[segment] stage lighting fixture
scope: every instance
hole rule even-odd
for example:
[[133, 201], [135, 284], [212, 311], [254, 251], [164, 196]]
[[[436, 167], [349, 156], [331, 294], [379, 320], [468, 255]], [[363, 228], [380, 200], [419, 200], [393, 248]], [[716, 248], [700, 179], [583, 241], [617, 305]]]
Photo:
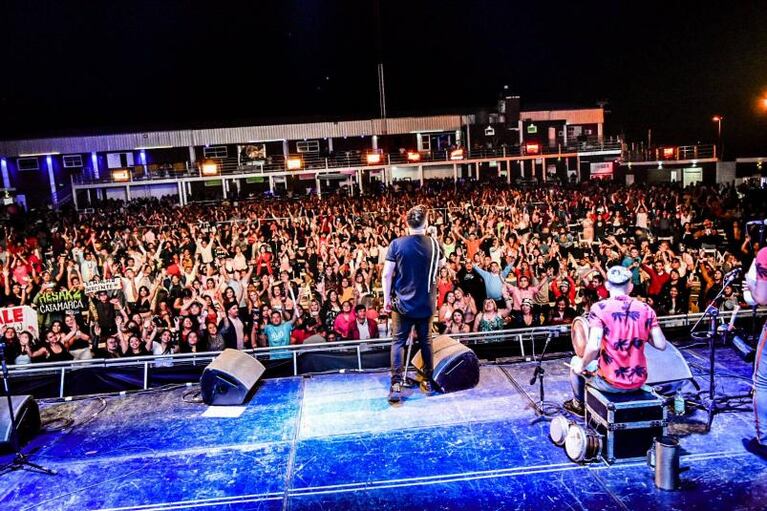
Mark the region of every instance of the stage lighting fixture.
[[286, 165], [288, 170], [299, 170], [303, 167], [303, 163], [302, 158], [297, 156], [292, 156], [294, 157], [289, 157], [287, 160], [287, 165]]
[[531, 155], [536, 155], [540, 153], [540, 144], [536, 143], [526, 143], [525, 148], [526, 154]]
[[464, 149], [462, 148], [458, 148], [453, 150], [450, 152], [450, 160], [460, 160], [464, 159]]
[[568, 429], [567, 435], [565, 441], [565, 451], [569, 459], [577, 463], [584, 463], [595, 460], [602, 450], [602, 438], [598, 433], [586, 429], [582, 426], [577, 424], [571, 424]]
[[749, 363], [754, 361], [755, 357], [755, 350], [740, 336], [734, 335], [732, 339], [732, 343], [733, 347], [740, 358], [744, 361]]
[[379, 152], [371, 152], [366, 154], [366, 161], [368, 165], [376, 165], [381, 163], [382, 159], [382, 154]]
[[421, 160], [421, 156], [419, 152], [413, 151], [408, 151], [407, 154], [407, 160], [411, 162], [417, 162]]
[[203, 162], [201, 167], [201, 171], [203, 175], [210, 176], [218, 174], [218, 166], [216, 162], [211, 160], [206, 160], [208, 161]]
[[662, 154], [664, 159], [673, 159], [675, 155], [675, 148], [673, 147], [664, 147], [662, 150]]
[[125, 169], [116, 169], [112, 171], [112, 177], [113, 181], [118, 182], [126, 182], [130, 180], [130, 174], [129, 170]]

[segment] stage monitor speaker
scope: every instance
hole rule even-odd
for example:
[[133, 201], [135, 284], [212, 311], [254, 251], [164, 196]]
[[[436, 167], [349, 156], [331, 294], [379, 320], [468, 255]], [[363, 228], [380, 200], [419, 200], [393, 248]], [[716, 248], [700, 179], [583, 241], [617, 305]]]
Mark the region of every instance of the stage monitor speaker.
[[678, 349], [671, 342], [667, 342], [665, 351], [660, 351], [655, 348], [649, 343], [645, 343], [645, 354], [647, 361], [647, 366], [648, 376], [646, 384], [651, 385], [656, 385], [671, 382], [692, 379], [692, 374], [688, 364], [684, 357]]
[[250, 355], [234, 349], [226, 349], [204, 369], [200, 380], [202, 401], [209, 405], [241, 405], [246, 401], [257, 382], [266, 369], [257, 359]]
[[[433, 373], [432, 378], [444, 393], [469, 389], [475, 387], [479, 381], [479, 360], [474, 352], [448, 335], [439, 335], [432, 340], [433, 356]], [[423, 371], [423, 361], [420, 351], [413, 358], [413, 364], [419, 371]]]
[[[31, 395], [20, 395], [18, 396], [12, 396], [13, 410], [20, 441], [20, 446], [26, 443], [39, 433], [41, 425], [40, 415], [38, 405]], [[3, 395], [0, 398], [0, 452], [8, 452], [13, 450], [13, 446], [11, 442], [11, 422], [7, 402], [7, 397]]]

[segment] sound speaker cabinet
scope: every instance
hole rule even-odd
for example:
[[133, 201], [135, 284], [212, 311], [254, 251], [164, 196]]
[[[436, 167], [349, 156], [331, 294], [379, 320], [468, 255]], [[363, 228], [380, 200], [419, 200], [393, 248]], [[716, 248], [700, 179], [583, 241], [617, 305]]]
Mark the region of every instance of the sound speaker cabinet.
[[240, 351], [232, 349], [226, 349], [204, 369], [200, 383], [203, 402], [209, 405], [240, 405], [244, 403], [265, 371], [265, 367], [254, 357]]
[[[18, 396], [12, 396], [13, 411], [17, 426], [21, 446], [26, 443], [39, 433], [41, 424], [39, 408], [36, 402], [31, 395], [20, 395]], [[13, 450], [13, 446], [11, 443], [11, 423], [10, 416], [7, 404], [7, 397], [4, 395], [0, 397], [0, 452], [7, 452]]]
[[[432, 341], [433, 361], [433, 372], [432, 379], [444, 393], [469, 389], [475, 387], [479, 381], [479, 360], [473, 351], [448, 335], [436, 336]], [[419, 371], [423, 372], [423, 362], [420, 350], [413, 358], [413, 364]]]

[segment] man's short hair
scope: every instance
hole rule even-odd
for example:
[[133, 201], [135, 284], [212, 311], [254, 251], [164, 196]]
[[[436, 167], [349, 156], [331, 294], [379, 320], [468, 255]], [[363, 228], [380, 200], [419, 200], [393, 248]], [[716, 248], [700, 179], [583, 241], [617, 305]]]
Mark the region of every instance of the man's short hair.
[[354, 309], [355, 313], [361, 311], [365, 311], [367, 310], [366, 306], [362, 304], [358, 304]]
[[426, 222], [427, 212], [425, 207], [421, 205], [416, 205], [410, 209], [407, 213], [407, 220], [408, 226], [412, 229], [418, 229], [423, 228]]

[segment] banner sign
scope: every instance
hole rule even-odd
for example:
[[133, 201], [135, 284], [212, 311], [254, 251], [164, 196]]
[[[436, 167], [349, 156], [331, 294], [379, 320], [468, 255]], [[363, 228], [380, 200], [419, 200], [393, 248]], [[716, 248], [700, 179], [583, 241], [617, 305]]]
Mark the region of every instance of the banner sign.
[[38, 307], [38, 312], [42, 314], [56, 312], [73, 312], [77, 314], [86, 309], [86, 300], [84, 292], [80, 290], [63, 290], [61, 291], [41, 294], [36, 298]]
[[4, 332], [7, 327], [13, 327], [18, 333], [26, 330], [30, 332], [37, 338], [39, 337], [37, 312], [29, 306], [16, 306], [18, 307], [0, 308], [0, 327]]
[[599, 163], [590, 163], [590, 175], [591, 179], [612, 179], [613, 173], [613, 162], [603, 162]]
[[93, 281], [85, 283], [84, 287], [87, 294], [95, 293], [101, 291], [105, 291], [120, 290], [122, 287], [121, 278], [115, 278], [111, 279], [98, 281]]

